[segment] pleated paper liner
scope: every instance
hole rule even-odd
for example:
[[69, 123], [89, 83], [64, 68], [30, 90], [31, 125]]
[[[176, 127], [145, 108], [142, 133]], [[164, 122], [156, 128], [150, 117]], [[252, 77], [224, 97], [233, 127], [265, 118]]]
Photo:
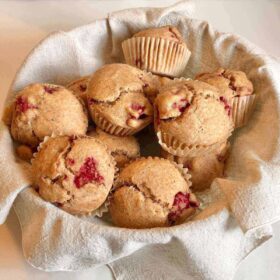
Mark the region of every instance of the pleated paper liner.
[[257, 95], [253, 94], [251, 95], [236, 97], [232, 98], [232, 117], [235, 129], [243, 126], [246, 125], [254, 109], [256, 100], [256, 96]]
[[168, 76], [175, 77], [181, 74], [185, 68], [188, 62], [191, 53], [185, 44], [180, 44], [174, 41], [166, 39], [161, 38], [149, 37], [132, 37], [132, 38], [125, 40], [122, 44], [123, 51], [126, 63], [139, 68], [143, 70], [149, 71], [155, 74], [164, 75]]
[[134, 129], [135, 128], [127, 128], [123, 127], [113, 124], [104, 118], [95, 110], [91, 110], [91, 115], [96, 125], [104, 131], [110, 134], [117, 136], [129, 136], [134, 134], [141, 130], [148, 125], [149, 125], [152, 120], [148, 122], [144, 122], [143, 120], [143, 124], [139, 127]]
[[211, 152], [217, 149], [225, 140], [222, 141], [211, 145], [191, 145], [189, 146], [184, 143], [181, 142], [174, 137], [166, 133], [164, 133], [160, 131], [156, 132], [158, 139], [159, 143], [164, 150], [171, 154], [175, 156], [184, 157], [194, 157], [199, 156], [206, 153]]
[[[184, 156], [182, 157], [173, 155], [162, 148], [161, 147], [160, 153], [162, 157], [175, 162], [178, 164], [180, 164], [184, 165], [185, 162], [193, 159], [193, 157]], [[217, 155], [221, 155], [226, 158], [228, 157], [228, 153], [230, 148], [230, 143], [228, 141], [220, 142], [218, 146], [217, 144], [217, 149], [213, 149], [213, 153], [216, 153]]]
[[[102, 217], [104, 213], [108, 212], [108, 202], [107, 198], [106, 198], [102, 205], [93, 211], [86, 213], [75, 212], [71, 210], [68, 210], [68, 207], [58, 206], [58, 208], [63, 210], [66, 211], [66, 212], [79, 217], [84, 217], [93, 216]], [[38, 153], [44, 146], [48, 140], [48, 139], [57, 137], [62, 136], [66, 136], [64, 135], [54, 135], [50, 136], [46, 136], [42, 142], [38, 145], [37, 152], [33, 154], [33, 159], [31, 160], [31, 164], [33, 161], [36, 157]], [[115, 171], [114, 180], [115, 181], [118, 176], [119, 172], [119, 170], [116, 165], [116, 163], [112, 155], [112, 159], [114, 162]], [[85, 135], [80, 135], [76, 137], [81, 137], [92, 138], [92, 137]], [[52, 203], [53, 205], [57, 206], [56, 203]], [[46, 203], [51, 203], [51, 202], [46, 201]], [[96, 141], [100, 142], [99, 140], [95, 139]], [[110, 149], [107, 149], [109, 153], [112, 153], [108, 150]], [[107, 196], [109, 195], [110, 191], [109, 192]], [[36, 189], [35, 185], [34, 188], [35, 189]]]

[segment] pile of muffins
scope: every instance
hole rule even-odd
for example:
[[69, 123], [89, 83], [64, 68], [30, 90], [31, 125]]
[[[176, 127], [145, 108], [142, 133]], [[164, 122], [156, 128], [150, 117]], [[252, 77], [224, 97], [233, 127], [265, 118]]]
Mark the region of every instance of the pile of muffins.
[[[193, 80], [180, 77], [186, 66], [191, 54], [180, 32], [174, 26], [165, 26], [141, 31], [122, 43], [126, 64], [111, 64], [105, 65], [92, 74], [78, 79], [65, 86], [43, 83], [30, 84], [16, 94], [15, 99], [6, 109], [4, 119], [15, 141], [16, 153], [20, 159], [31, 162], [34, 175], [34, 188], [43, 199], [73, 215], [101, 215], [108, 211], [115, 226], [131, 228], [146, 228], [170, 226], [182, 223], [189, 219], [197, 212], [200, 204], [194, 193], [208, 189], [215, 178], [224, 176], [224, 168], [229, 152], [229, 139], [234, 129], [246, 124], [254, 107], [255, 97], [253, 86], [244, 72], [226, 69], [219, 69], [213, 72], [200, 74]], [[151, 132], [156, 135], [157, 140], [155, 144], [161, 146], [161, 154], [157, 157], [141, 157], [137, 134], [141, 131], [142, 137]]]

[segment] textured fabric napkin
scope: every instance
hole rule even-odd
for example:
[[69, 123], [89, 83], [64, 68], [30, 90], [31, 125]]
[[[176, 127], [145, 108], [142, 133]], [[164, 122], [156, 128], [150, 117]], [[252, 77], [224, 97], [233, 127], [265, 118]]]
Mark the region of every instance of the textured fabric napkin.
[[279, 132], [280, 64], [249, 42], [235, 35], [221, 33], [213, 29], [205, 22], [189, 18], [193, 5], [189, 2], [181, 2], [177, 5], [163, 9], [133, 9], [113, 13], [106, 19], [96, 21], [91, 24], [77, 28], [69, 32], [60, 32], [52, 34], [38, 45], [30, 54], [16, 75], [9, 98], [13, 98], [13, 93], [30, 83], [37, 82], [46, 82], [65, 84], [77, 77], [89, 74], [105, 63], [123, 61], [121, 41], [141, 29], [169, 24], [177, 26], [182, 33], [192, 54], [183, 76], [192, 77], [199, 72], [213, 70], [220, 66], [238, 69], [245, 71], [254, 84], [257, 97], [257, 107], [248, 125], [234, 133], [232, 139], [232, 152], [228, 163], [226, 179], [217, 179], [213, 182], [211, 190], [206, 197], [209, 201], [209, 206], [195, 217], [194, 221], [176, 227], [144, 230], [135, 230], [116, 228], [105, 220], [93, 217], [87, 218], [74, 217], [44, 201], [29, 186], [32, 180], [32, 173], [29, 165], [17, 160], [14, 154], [12, 141], [7, 127], [0, 125], [0, 223], [3, 223], [12, 205], [17, 213], [22, 229], [22, 244], [25, 257], [30, 264], [40, 269], [49, 271], [60, 270], [79, 270], [109, 263], [117, 279], [200, 279], [227, 280], [232, 278], [239, 263], [255, 248], [272, 236], [271, 223], [280, 219]]

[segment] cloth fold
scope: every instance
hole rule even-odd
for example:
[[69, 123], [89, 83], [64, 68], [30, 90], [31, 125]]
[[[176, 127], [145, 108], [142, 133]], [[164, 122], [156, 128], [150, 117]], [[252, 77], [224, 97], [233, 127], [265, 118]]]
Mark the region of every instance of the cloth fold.
[[[22, 241], [24, 256], [31, 265], [47, 271], [64, 270], [79, 270], [109, 263], [117, 279], [195, 279], [213, 279], [218, 280], [231, 279], [239, 263], [255, 248], [272, 236], [271, 223], [280, 219], [279, 188], [280, 183], [279, 168], [280, 153], [279, 148], [279, 114], [280, 82], [278, 78], [280, 67], [278, 62], [267, 55], [260, 49], [246, 40], [234, 35], [221, 33], [215, 30], [205, 22], [189, 18], [194, 6], [188, 0], [167, 8], [146, 8], [126, 10], [110, 14], [107, 19], [96, 21], [68, 32], [58, 32], [51, 35], [34, 48], [18, 72], [12, 85], [9, 99], [13, 98], [13, 93], [30, 83], [45, 82], [64, 84], [77, 77], [90, 74], [105, 63], [123, 62], [121, 47], [121, 41], [141, 29], [169, 24], [177, 26], [183, 35], [192, 54], [188, 65], [182, 75], [192, 78], [198, 72], [209, 71], [221, 66], [225, 68], [235, 68], [245, 71], [254, 84], [257, 97], [257, 108], [247, 126], [235, 132], [232, 138], [232, 152], [228, 162], [225, 179], [215, 179], [208, 195], [211, 199], [208, 207], [195, 217], [192, 222], [169, 228], [138, 230], [117, 228], [105, 220], [93, 217], [81, 218], [75, 217], [42, 200], [30, 186], [32, 173], [29, 165], [18, 161], [14, 155], [13, 143], [7, 128], [1, 123], [0, 131], [0, 223], [4, 222], [8, 212], [13, 205], [19, 219], [22, 230]], [[147, 149], [153, 149], [150, 144]]]

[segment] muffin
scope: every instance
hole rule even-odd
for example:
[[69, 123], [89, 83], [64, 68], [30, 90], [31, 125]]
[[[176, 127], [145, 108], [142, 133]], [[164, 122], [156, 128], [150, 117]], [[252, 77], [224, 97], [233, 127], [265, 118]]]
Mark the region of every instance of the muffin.
[[11, 126], [11, 133], [14, 139], [19, 142], [33, 147], [38, 145], [43, 140], [45, 136], [56, 135], [86, 134], [88, 123], [84, 109], [81, 103], [72, 93], [72, 92], [61, 86], [46, 84], [31, 84], [19, 92], [14, 103]]
[[16, 155], [21, 159], [25, 161], [30, 162], [33, 157], [33, 153], [36, 151], [30, 147], [26, 145], [20, 145], [16, 147]]
[[71, 90], [74, 94], [83, 100], [86, 105], [87, 103], [87, 97], [86, 93], [88, 84], [89, 82], [90, 76], [87, 76], [80, 78], [73, 81], [66, 86], [67, 88], [67, 89]]
[[111, 135], [105, 132], [98, 128], [96, 128], [96, 131], [91, 131], [88, 135], [97, 139], [101, 142], [107, 146], [115, 160], [118, 168], [120, 169], [124, 167], [127, 163], [136, 158], [139, 157], [140, 153], [140, 148], [139, 144], [134, 136], [130, 136], [122, 137]]
[[174, 77], [179, 76], [185, 68], [191, 54], [182, 36], [176, 27], [172, 26], [163, 26], [163, 27], [147, 29], [139, 32], [133, 35], [132, 38], [126, 40], [122, 43], [122, 47], [126, 63], [139, 68], [156, 74]]
[[219, 147], [215, 150], [209, 153], [206, 153], [200, 156], [191, 158], [185, 157], [180, 157], [174, 156], [163, 150], [162, 151], [162, 156], [167, 159], [174, 161], [177, 163], [182, 164], [186, 168], [188, 168], [191, 178], [192, 185], [191, 188], [194, 191], [202, 191], [210, 187], [212, 183], [215, 178], [223, 177], [224, 173], [225, 163], [228, 156], [229, 148], [229, 144], [225, 142]]
[[185, 170], [181, 169], [175, 164], [168, 160], [157, 158], [141, 158], [136, 160], [125, 167], [120, 173], [109, 200], [109, 210], [114, 224], [120, 227], [135, 228], [143, 228], [162, 227], [182, 223], [188, 217], [194, 213], [199, 204], [195, 196], [190, 191], [190, 186], [189, 177]]
[[64, 210], [72, 214], [85, 215], [97, 210], [104, 203], [113, 184], [115, 169], [115, 162], [106, 146], [96, 139], [85, 136], [60, 136], [49, 138], [41, 144], [38, 152], [32, 162], [32, 166], [35, 177], [35, 186], [38, 190], [39, 194], [43, 199], [52, 203]]
[[221, 68], [211, 73], [203, 73], [197, 76], [196, 78], [201, 81], [205, 82], [217, 87], [223, 96], [227, 99], [230, 104], [232, 108], [232, 112], [231, 112], [234, 124], [236, 128], [243, 126], [247, 123], [254, 108], [255, 102], [255, 94], [253, 94], [253, 86], [252, 82], [248, 79], [245, 73], [241, 71], [232, 70], [228, 69], [226, 70]]
[[161, 89], [155, 101], [155, 127], [158, 139], [160, 144], [164, 150], [176, 156], [185, 157], [193, 157], [198, 156], [215, 149], [228, 139], [233, 129], [233, 124], [230, 115], [230, 107], [221, 97], [217, 89], [209, 84], [200, 81], [186, 80], [171, 84]]
[[134, 134], [142, 129], [151, 123], [153, 118], [153, 108], [144, 93], [144, 89], [145, 84], [142, 79], [143, 73], [141, 70], [125, 64], [108, 64], [96, 71], [92, 76], [89, 83], [87, 92], [88, 98], [88, 105], [91, 116], [96, 125], [108, 133], [118, 136], [126, 136]]
[[149, 100], [151, 104], [153, 104], [155, 99], [159, 92], [160, 88], [165, 86], [173, 82], [173, 80], [167, 77], [165, 77], [153, 74], [151, 72], [147, 72], [143, 71], [143, 73], [141, 77], [141, 79], [144, 83], [144, 85], [143, 89], [146, 96]]

